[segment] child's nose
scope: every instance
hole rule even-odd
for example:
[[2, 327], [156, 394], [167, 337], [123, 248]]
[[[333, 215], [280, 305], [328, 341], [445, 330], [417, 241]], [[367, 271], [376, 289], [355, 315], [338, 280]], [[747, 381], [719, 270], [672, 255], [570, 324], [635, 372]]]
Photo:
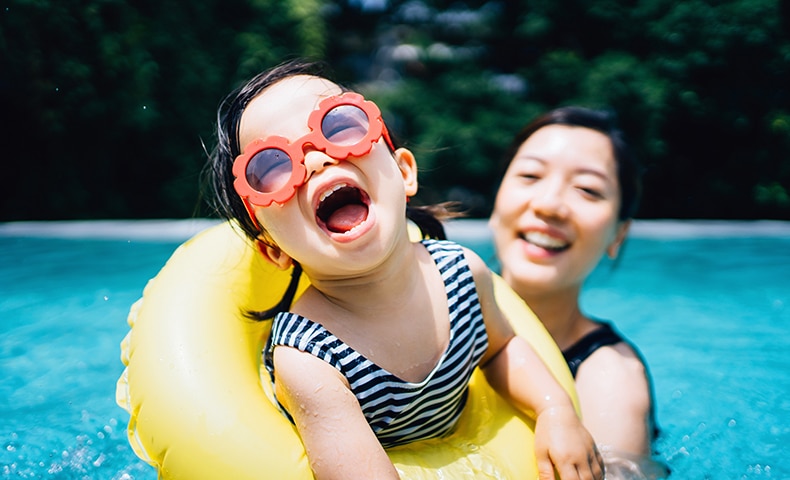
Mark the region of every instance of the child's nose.
[[305, 147], [304, 162], [307, 172], [308, 179], [313, 174], [322, 171], [324, 168], [338, 164], [340, 161], [328, 155], [324, 152], [316, 149], [313, 147]]

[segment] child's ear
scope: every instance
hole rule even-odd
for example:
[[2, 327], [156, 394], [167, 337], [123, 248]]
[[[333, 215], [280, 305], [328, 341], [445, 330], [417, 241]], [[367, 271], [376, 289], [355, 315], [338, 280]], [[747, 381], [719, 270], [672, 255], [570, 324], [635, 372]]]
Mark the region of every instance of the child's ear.
[[266, 260], [282, 270], [286, 270], [292, 266], [293, 262], [292, 258], [280, 249], [258, 240], [257, 242], [258, 248], [265, 260]]
[[413, 196], [417, 193], [418, 188], [417, 171], [416, 159], [410, 150], [403, 148], [399, 148], [394, 152], [394, 156], [402, 175], [407, 198]]

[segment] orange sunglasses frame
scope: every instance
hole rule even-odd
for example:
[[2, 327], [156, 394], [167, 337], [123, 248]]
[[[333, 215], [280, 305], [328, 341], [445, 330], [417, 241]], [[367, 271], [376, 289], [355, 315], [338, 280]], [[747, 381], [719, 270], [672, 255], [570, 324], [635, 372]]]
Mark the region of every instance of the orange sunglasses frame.
[[[284, 137], [274, 135], [261, 139], [256, 139], [245, 146], [243, 153], [236, 157], [233, 167], [233, 173], [235, 177], [234, 188], [243, 201], [252, 219], [256, 222], [253, 206], [267, 207], [274, 203], [282, 205], [294, 196], [297, 188], [304, 184], [307, 174], [304, 150], [305, 146], [310, 145], [317, 149], [338, 160], [345, 160], [350, 156], [359, 157], [368, 154], [376, 142], [383, 136], [390, 149], [395, 150], [379, 109], [373, 102], [365, 100], [361, 95], [351, 91], [322, 100], [308, 118], [309, 133], [292, 142]], [[273, 192], [261, 192], [253, 188], [247, 180], [246, 171], [251, 160], [256, 154], [267, 149], [277, 149], [286, 153], [291, 160], [292, 168], [290, 177], [282, 187]], [[352, 145], [335, 145], [323, 136], [321, 125], [326, 115], [334, 108], [344, 105], [355, 106], [364, 112], [369, 121], [368, 132], [360, 141]]]

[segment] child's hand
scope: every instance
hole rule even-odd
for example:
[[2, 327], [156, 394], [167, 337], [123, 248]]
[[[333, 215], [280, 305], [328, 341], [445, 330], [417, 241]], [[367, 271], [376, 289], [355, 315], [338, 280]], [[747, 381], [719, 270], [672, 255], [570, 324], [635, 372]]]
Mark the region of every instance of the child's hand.
[[572, 407], [548, 407], [537, 415], [535, 434], [535, 448], [540, 480], [555, 480], [554, 471], [555, 467], [561, 480], [602, 480], [604, 476], [604, 463], [589, 432], [584, 428]]

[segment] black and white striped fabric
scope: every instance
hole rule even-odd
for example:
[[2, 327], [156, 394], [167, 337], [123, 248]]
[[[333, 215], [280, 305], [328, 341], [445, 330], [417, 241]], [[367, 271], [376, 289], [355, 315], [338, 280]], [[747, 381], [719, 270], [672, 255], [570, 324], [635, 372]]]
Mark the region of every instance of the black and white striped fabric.
[[430, 253], [443, 278], [449, 306], [450, 338], [446, 351], [430, 374], [420, 383], [406, 382], [378, 366], [348, 346], [321, 325], [297, 314], [286, 312], [278, 314], [275, 318], [271, 334], [264, 351], [264, 363], [273, 381], [274, 373], [272, 357], [276, 345], [289, 346], [314, 355], [335, 367], [346, 377], [371, 427], [384, 448], [443, 435], [452, 430], [463, 409], [466, 400], [469, 378], [488, 347], [488, 339], [472, 274], [460, 246], [448, 241], [423, 240], [423, 243]]

